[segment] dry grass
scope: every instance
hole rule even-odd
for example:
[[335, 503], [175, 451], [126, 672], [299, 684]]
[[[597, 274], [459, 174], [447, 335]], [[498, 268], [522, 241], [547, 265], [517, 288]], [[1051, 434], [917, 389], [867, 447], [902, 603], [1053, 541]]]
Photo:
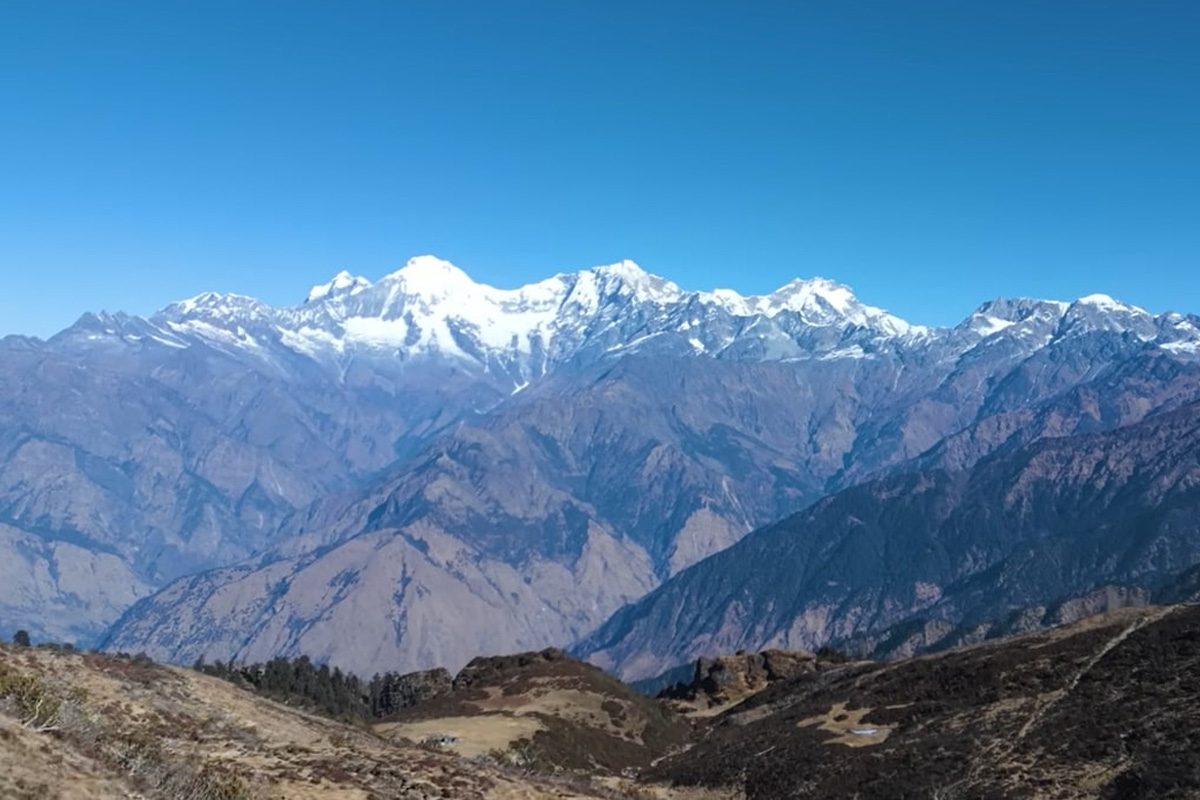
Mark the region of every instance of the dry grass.
[[458, 740], [450, 749], [466, 757], [485, 755], [498, 750], [507, 750], [523, 738], [530, 738], [543, 727], [537, 718], [502, 714], [482, 714], [477, 716], [445, 717], [432, 720], [421, 720], [403, 723], [383, 723], [374, 727], [375, 731], [394, 741], [405, 739], [418, 744], [428, 738], [444, 735], [454, 737]]
[[611, 793], [612, 797], [630, 800], [745, 800], [745, 794], [739, 789], [710, 789], [694, 787], [681, 787], [658, 783], [654, 784], [634, 783], [622, 778], [607, 777], [596, 780], [597, 785]]
[[[368, 731], [298, 711], [248, 693], [227, 682], [182, 669], [136, 663], [123, 659], [0, 646], [0, 675], [6, 675], [0, 725], [0, 798], [61, 800], [143, 797], [147, 800], [298, 800], [412, 798], [509, 798], [513, 800], [597, 797], [584, 788], [550, 784], [450, 755], [394, 743]], [[42, 693], [58, 703], [58, 716], [32, 722], [28, 716], [30, 694], [11, 691], [14, 685], [37, 685]]]
[[62, 800], [114, 800], [127, 798], [133, 790], [132, 785], [121, 777], [108, 774], [104, 765], [70, 748], [62, 747], [59, 742], [47, 734], [34, 732], [8, 717], [0, 716], [0, 783], [0, 797], [12, 800], [38, 800], [42, 798], [58, 798]]
[[871, 713], [872, 708], [847, 709], [846, 703], [841, 702], [833, 705], [827, 713], [806, 718], [797, 723], [798, 727], [813, 727], [834, 734], [833, 738], [826, 740], [825, 744], [836, 744], [854, 747], [863, 747], [877, 745], [885, 742], [895, 726], [865, 723], [864, 718]]
[[[728, 792], [640, 785], [626, 777], [603, 783], [583, 774], [542, 775], [545, 742], [570, 736], [574, 746], [589, 748], [588, 730], [596, 733], [597, 747], [607, 746], [618, 733], [627, 746], [641, 748], [642, 734], [650, 731], [644, 711], [563, 676], [474, 692], [470, 703], [457, 706], [466, 712], [380, 723], [379, 733], [294, 709], [245, 691], [228, 682], [188, 670], [99, 655], [0, 646], [0, 797], [15, 800], [368, 800], [448, 798], [514, 800], [606, 798], [610, 800], [731, 800]], [[447, 749], [419, 745], [423, 739], [437, 735], [453, 735], [461, 741]], [[526, 760], [498, 757], [516, 753], [529, 755]]]
[[457, 737], [459, 741], [446, 749], [466, 755], [486, 755], [496, 763], [533, 773], [588, 780], [607, 774], [629, 779], [663, 755], [687, 743], [692, 728], [657, 701], [644, 697], [592, 666], [570, 658], [557, 651], [477, 659], [456, 680], [457, 690], [377, 724], [374, 730], [390, 738], [417, 741], [440, 734]]
[[[1120, 610], [1061, 628], [893, 663], [845, 665], [818, 678], [778, 684], [703, 726], [694, 747], [653, 767], [646, 778], [715, 787], [740, 786], [752, 800], [783, 797], [938, 798], [1030, 797], [1048, 800], [1105, 797], [1169, 798], [1200, 797], [1200, 765], [1195, 721], [1200, 690], [1200, 605]], [[874, 737], [852, 733], [874, 728]]]

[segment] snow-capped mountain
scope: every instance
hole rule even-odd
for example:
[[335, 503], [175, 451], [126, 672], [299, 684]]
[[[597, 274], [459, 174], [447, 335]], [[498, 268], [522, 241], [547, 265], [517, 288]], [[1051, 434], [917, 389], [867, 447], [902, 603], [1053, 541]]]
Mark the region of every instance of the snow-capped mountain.
[[794, 280], [769, 295], [743, 296], [731, 290], [688, 291], [627, 261], [555, 276], [517, 289], [500, 289], [475, 282], [461, 268], [432, 256], [420, 256], [375, 282], [342, 270], [328, 282], [313, 287], [302, 305], [278, 309], [243, 295], [207, 293], [169, 305], [146, 321], [125, 317], [103, 318], [89, 337], [146, 338], [176, 348], [200, 341], [219, 348], [233, 348], [267, 360], [300, 356], [333, 366], [363, 353], [400, 359], [438, 359], [454, 361], [516, 387], [526, 385], [561, 364], [591, 361], [615, 353], [653, 353], [761, 361], [857, 358], [900, 352], [919, 359], [955, 360], [980, 347], [1001, 344], [1025, 355], [1064, 337], [1105, 331], [1132, 336], [1182, 354], [1200, 354], [1200, 321], [1177, 314], [1156, 315], [1098, 294], [1074, 301], [1000, 300], [986, 303], [954, 329], [935, 329], [911, 324], [883, 310], [860, 302], [848, 287], [826, 279]]
[[[447, 663], [468, 655], [476, 633], [497, 650], [563, 644], [670, 575], [730, 545], [751, 530], [864, 478], [923, 459], [959, 469], [1017, 441], [1126, 424], [1192, 398], [1200, 363], [1200, 320], [1177, 314], [1154, 315], [1099, 295], [1068, 301], [992, 300], [952, 328], [921, 328], [858, 300], [848, 287], [821, 278], [793, 281], [766, 296], [684, 289], [629, 262], [557, 275], [515, 290], [483, 286], [446, 261], [422, 256], [374, 282], [343, 271], [284, 309], [236, 294], [207, 293], [170, 305], [151, 317], [91, 313], [47, 342], [14, 337], [0, 343], [0, 548], [14, 567], [0, 574], [0, 623], [88, 642], [135, 598], [192, 572], [235, 564], [259, 565], [236, 579], [249, 608], [206, 607], [201, 633], [178, 622], [176, 606], [197, 610], [202, 600], [166, 593], [120, 640], [131, 643], [152, 627], [158, 655], [230, 657], [234, 644], [252, 642], [255, 654], [315, 648], [364, 670], [389, 651], [396, 664]], [[345, 652], [337, 628], [312, 602], [335, 604], [357, 597], [340, 612], [371, 626], [380, 650]], [[232, 599], [226, 573], [188, 585], [214, 603]], [[475, 609], [457, 638], [441, 636], [447, 605]], [[1079, 401], [1051, 412], [1037, 411], [1076, 390]], [[401, 598], [393, 589], [419, 572], [419, 588]], [[369, 621], [353, 609], [386, 607], [386, 615]], [[362, 575], [325, 592], [331, 575]]]
[[305, 302], [312, 303], [333, 298], [357, 293], [371, 286], [370, 280], [359, 276], [352, 276], [348, 271], [342, 270], [335, 275], [329, 282], [314, 286], [310, 291]]
[[659, 350], [727, 357], [787, 358], [857, 352], [922, 337], [926, 331], [858, 301], [848, 288], [824, 279], [796, 280], [769, 295], [745, 297], [729, 290], [685, 291], [670, 281], [649, 274], [631, 261], [556, 276], [516, 289], [500, 289], [477, 283], [458, 267], [431, 256], [421, 256], [374, 283], [343, 271], [310, 291], [305, 304], [291, 308], [273, 308], [247, 297], [207, 293], [166, 307], [151, 319], [164, 343], [199, 337], [222, 346], [258, 350], [265, 356], [280, 346], [318, 361], [335, 361], [365, 351], [414, 358], [454, 359], [525, 385], [558, 364], [622, 349]]

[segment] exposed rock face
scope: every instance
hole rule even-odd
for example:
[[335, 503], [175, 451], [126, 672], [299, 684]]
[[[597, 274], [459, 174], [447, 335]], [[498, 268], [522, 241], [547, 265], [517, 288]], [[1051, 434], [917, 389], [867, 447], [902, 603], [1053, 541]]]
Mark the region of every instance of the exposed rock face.
[[[916, 472], [858, 486], [822, 500], [806, 511], [753, 534], [727, 550], [675, 576], [644, 599], [622, 610], [580, 646], [579, 651], [633, 679], [651, 675], [696, 656], [742, 648], [793, 647], [814, 648], [826, 642], [873, 634], [914, 619], [923, 627], [915, 643], [887, 645], [884, 650], [901, 654], [948, 635], [953, 628], [1003, 618], [1015, 609], [1026, 609], [1008, 630], [1053, 623], [1097, 608], [1132, 603], [1200, 560], [1200, 403], [1110, 433], [1045, 439], [983, 460], [967, 472]], [[1064, 598], [1081, 597], [1110, 582], [1129, 588], [1061, 605], [1050, 615], [1045, 607]]]
[[793, 678], [816, 671], [820, 665], [815, 654], [803, 651], [766, 650], [760, 653], [740, 653], [733, 656], [719, 656], [714, 659], [698, 658], [691, 682], [678, 684], [660, 693], [659, 698], [681, 702], [679, 708], [690, 711], [724, 707], [739, 702], [776, 682]]

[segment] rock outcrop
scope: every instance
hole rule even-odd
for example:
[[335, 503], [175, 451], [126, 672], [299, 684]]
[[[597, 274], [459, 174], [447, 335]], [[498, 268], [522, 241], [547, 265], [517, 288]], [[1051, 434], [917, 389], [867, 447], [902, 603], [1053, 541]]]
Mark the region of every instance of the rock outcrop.
[[737, 703], [777, 682], [816, 672], [822, 666], [815, 654], [803, 651], [767, 650], [759, 653], [739, 653], [735, 655], [697, 659], [691, 682], [675, 684], [659, 694], [660, 698], [674, 702], [676, 708], [682, 711], [691, 712], [727, 707]]

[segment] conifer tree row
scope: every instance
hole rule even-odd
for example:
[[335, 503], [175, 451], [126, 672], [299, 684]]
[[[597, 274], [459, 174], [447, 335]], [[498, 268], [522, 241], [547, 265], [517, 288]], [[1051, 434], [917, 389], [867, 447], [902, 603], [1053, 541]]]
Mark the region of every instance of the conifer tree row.
[[316, 666], [307, 655], [291, 659], [278, 657], [264, 664], [236, 665], [218, 660], [210, 663], [200, 659], [192, 666], [195, 670], [224, 679], [286, 704], [311, 708], [334, 718], [346, 720], [378, 719], [398, 712], [415, 704], [420, 698], [403, 679], [404, 675], [393, 672], [375, 675], [370, 681], [364, 682], [357, 676], [326, 664]]

